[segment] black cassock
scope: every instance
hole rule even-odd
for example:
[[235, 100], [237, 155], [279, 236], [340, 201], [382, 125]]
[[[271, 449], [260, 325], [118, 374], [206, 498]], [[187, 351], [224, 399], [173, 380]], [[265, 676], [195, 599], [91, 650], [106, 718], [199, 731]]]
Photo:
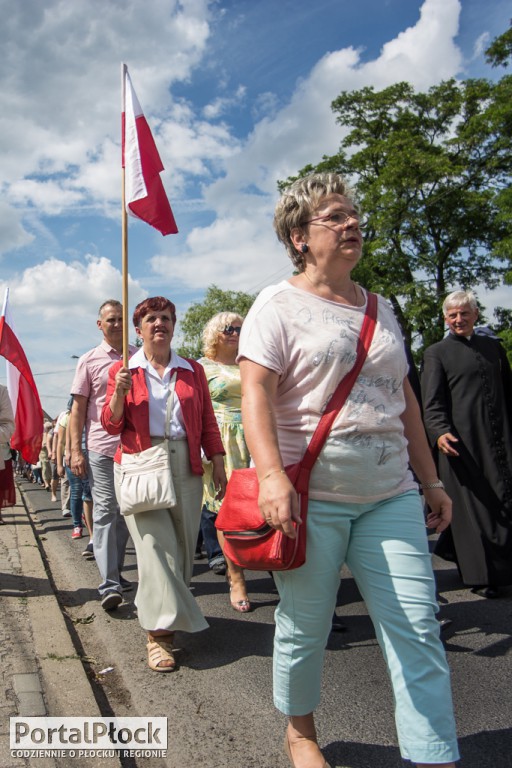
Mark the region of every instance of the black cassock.
[[456, 561], [465, 585], [489, 585], [502, 586], [512, 584], [512, 374], [505, 352], [499, 341], [476, 333], [469, 339], [450, 334], [442, 341], [429, 347], [425, 352], [421, 379], [425, 427], [432, 447], [442, 433], [451, 432], [460, 441], [452, 446], [459, 452], [459, 457], [451, 457], [439, 452], [437, 456], [439, 474], [453, 503], [452, 525], [438, 540], [435, 551], [443, 558]]

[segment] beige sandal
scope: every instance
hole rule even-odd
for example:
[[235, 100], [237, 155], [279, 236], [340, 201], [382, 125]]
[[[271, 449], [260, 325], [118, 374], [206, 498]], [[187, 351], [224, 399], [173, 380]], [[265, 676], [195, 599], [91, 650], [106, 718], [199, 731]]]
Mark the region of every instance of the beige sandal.
[[248, 597], [246, 589], [245, 578], [243, 578], [243, 583], [235, 586], [243, 587], [242, 594], [245, 593], [245, 597], [239, 600], [235, 600], [235, 601], [231, 599], [234, 587], [231, 577], [229, 573], [226, 573], [226, 579], [228, 584], [230, 595], [230, 603], [232, 608], [237, 612], [246, 613], [251, 611], [252, 607]]
[[[286, 732], [284, 742], [284, 749], [285, 753], [288, 757], [291, 764], [292, 768], [295, 768], [295, 763], [292, 755], [290, 739], [289, 740], [288, 732]], [[330, 768], [330, 766], [325, 760], [322, 768]], [[301, 739], [302, 741], [309, 740], [313, 741], [317, 744], [316, 739]]]
[[[148, 636], [148, 641], [146, 645], [148, 653], [148, 665], [151, 670], [165, 673], [174, 671], [176, 667], [176, 661], [173, 653], [174, 647], [173, 645], [174, 633], [161, 636]], [[168, 662], [163, 666], [162, 662]]]

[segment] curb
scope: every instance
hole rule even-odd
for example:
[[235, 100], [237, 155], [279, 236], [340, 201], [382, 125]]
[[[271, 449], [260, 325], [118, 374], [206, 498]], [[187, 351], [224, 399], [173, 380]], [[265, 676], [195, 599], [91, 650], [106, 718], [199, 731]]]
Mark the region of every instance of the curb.
[[[95, 717], [102, 716], [81, 659], [74, 645], [45, 566], [44, 549], [37, 533], [37, 517], [21, 488], [17, 486], [17, 506], [5, 512], [5, 517], [12, 511], [12, 523], [15, 527], [21, 575], [33, 585], [26, 601], [26, 610], [32, 633], [32, 644], [23, 651], [33, 656], [38, 673], [12, 675], [12, 680], [16, 701], [15, 708], [18, 716], [41, 716], [62, 717], [66, 716]], [[71, 764], [77, 768], [88, 765], [118, 767], [121, 763], [119, 757], [109, 758], [99, 756], [92, 758], [56, 758], [56, 763], [50, 758], [37, 758], [37, 768], [49, 766]], [[13, 759], [13, 766], [28, 764], [25, 760]]]

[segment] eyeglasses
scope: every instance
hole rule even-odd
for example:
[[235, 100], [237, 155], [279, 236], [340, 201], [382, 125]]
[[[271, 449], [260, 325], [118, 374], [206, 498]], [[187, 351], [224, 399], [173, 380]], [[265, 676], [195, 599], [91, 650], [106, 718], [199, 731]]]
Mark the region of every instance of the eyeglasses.
[[234, 326], [230, 325], [225, 327], [222, 332], [224, 335], [231, 336], [235, 333], [239, 336], [240, 336], [241, 330], [241, 326]]
[[309, 220], [302, 222], [302, 224], [308, 224], [319, 221], [326, 223], [330, 223], [336, 226], [342, 226], [345, 230], [349, 225], [349, 221], [351, 220], [356, 222], [357, 226], [360, 230], [365, 228], [368, 223], [368, 218], [357, 213], [350, 214], [342, 211], [338, 211], [331, 214], [315, 217]]

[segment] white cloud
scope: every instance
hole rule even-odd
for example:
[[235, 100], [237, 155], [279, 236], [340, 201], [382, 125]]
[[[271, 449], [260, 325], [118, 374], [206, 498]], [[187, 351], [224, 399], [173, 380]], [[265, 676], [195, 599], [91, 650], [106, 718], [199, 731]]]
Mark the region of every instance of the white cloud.
[[[27, 176], [57, 174], [91, 164], [94, 168], [106, 158], [109, 147], [105, 137], [120, 143], [120, 61], [127, 61], [137, 89], [144, 94], [143, 105], [149, 117], [157, 105], [160, 110], [169, 110], [171, 105], [169, 83], [187, 79], [203, 55], [209, 32], [209, 0], [163, 0], [108, 2], [101, 0], [58, 0], [42, 3], [38, 0], [25, 0], [21, 3], [0, 0], [2, 63], [0, 82], [3, 115], [0, 121], [0, 143], [2, 147], [2, 182], [14, 183]], [[106, 200], [115, 193], [110, 179], [85, 171], [81, 180], [91, 199]], [[66, 189], [65, 179], [58, 177], [54, 182]], [[60, 210], [66, 211], [65, 197]], [[72, 208], [74, 201], [72, 195], [68, 200]]]
[[[0, 0], [2, 65], [0, 69], [0, 89], [2, 93], [0, 186], [4, 202], [0, 203], [0, 253], [14, 254], [2, 262], [10, 270], [11, 306], [36, 370], [59, 369], [71, 354], [79, 354], [99, 341], [95, 323], [97, 308], [107, 297], [121, 294], [121, 276], [116, 266], [101, 253], [111, 253], [105, 218], [120, 219], [120, 63], [125, 60], [166, 168], [162, 178], [181, 228], [178, 238], [160, 238], [134, 227], [132, 242], [145, 257], [132, 262], [135, 279], [130, 282], [130, 307], [150, 292], [168, 291], [182, 313], [186, 308], [184, 296], [196, 298], [210, 284], [252, 292], [291, 273], [291, 263], [272, 231], [272, 213], [278, 193], [276, 183], [305, 165], [337, 151], [342, 134], [329, 105], [342, 91], [373, 85], [377, 90], [404, 78], [422, 90], [445, 78], [460, 75], [465, 62], [456, 43], [462, 6], [461, 0], [424, 0], [417, 23], [390, 39], [373, 59], [353, 47], [343, 47], [347, 32], [340, 29], [340, 49], [324, 53], [288, 95], [269, 92], [268, 81], [258, 94], [255, 78], [249, 89], [230, 65], [229, 50], [221, 61], [212, 61], [209, 39], [213, 24], [244, 24], [244, 15], [231, 2], [222, 7], [214, 0], [57, 0]], [[481, 51], [486, 35], [483, 26], [468, 47]], [[213, 84], [199, 94], [194, 76]], [[182, 227], [178, 213], [195, 222], [194, 228]], [[67, 380], [53, 382], [67, 397]], [[279, 76], [279, 58], [275, 55], [276, 80]], [[26, 247], [35, 239], [38, 249]], [[32, 267], [35, 257], [44, 261]], [[148, 262], [154, 272], [145, 273]]]
[[406, 80], [421, 90], [427, 88], [441, 80], [456, 76], [461, 71], [462, 55], [454, 41], [458, 32], [461, 7], [461, 0], [425, 0], [421, 8], [420, 18], [417, 24], [398, 34], [396, 38], [383, 46], [381, 54], [377, 60], [362, 67], [361, 72], [366, 84], [373, 84], [376, 88], [383, 87], [395, 82]]
[[33, 235], [27, 232], [23, 225], [21, 220], [22, 216], [21, 212], [4, 202], [0, 202], [0, 254], [15, 250], [27, 245], [34, 239]]
[[[213, 123], [224, 111], [246, 99], [246, 87], [238, 84], [234, 92], [214, 99], [202, 109], [206, 119], [198, 119], [193, 107], [182, 99], [172, 100], [168, 84], [188, 79], [206, 51], [211, 13], [209, 0], [196, 0], [181, 4], [174, 0], [151, 0], [143, 5], [136, 0], [114, 3], [57, 0], [43, 5], [37, 0], [14, 4], [0, 0], [0, 10], [5, 10], [0, 42], [6, 43], [0, 79], [6, 116], [0, 122], [0, 141], [4, 151], [2, 169], [4, 180], [13, 184], [14, 202], [40, 206], [41, 214], [67, 212], [83, 201], [107, 215], [119, 199], [119, 174], [118, 167], [120, 58], [128, 61], [136, 89], [159, 144], [165, 148], [166, 186], [171, 197], [184, 192], [189, 177], [203, 177], [211, 186], [205, 190], [205, 201], [222, 216], [225, 209], [233, 212], [239, 189], [250, 181], [267, 194], [274, 194], [276, 180], [296, 171], [302, 165], [336, 150], [340, 135], [329, 106], [340, 91], [372, 83], [380, 87], [404, 76], [421, 87], [455, 73], [460, 65], [460, 53], [454, 43], [460, 9], [460, 0], [425, 0], [418, 23], [386, 44], [377, 60], [363, 64], [359, 53], [350, 47], [325, 55], [298, 86], [288, 104], [278, 113], [272, 94], [261, 94], [256, 100], [259, 110], [265, 104], [268, 114], [257, 124], [242, 148], [227, 125]], [[27, 51], [19, 42], [28, 39], [35, 41]], [[224, 167], [226, 177], [216, 182], [215, 177]]]
[[[86, 199], [88, 206], [93, 206], [105, 215], [119, 218], [119, 207], [121, 184], [121, 165], [120, 161], [121, 153], [120, 146], [107, 137], [97, 148], [97, 152], [86, 160], [68, 180], [66, 186], [71, 190], [76, 190], [73, 194]], [[74, 197], [70, 196], [67, 207], [72, 206]]]
[[460, 54], [454, 42], [458, 27], [459, 0], [425, 0], [419, 22], [384, 46], [380, 55], [374, 62], [362, 63], [361, 53], [349, 47], [326, 55], [315, 65], [308, 78], [300, 81], [288, 105], [271, 118], [261, 120], [256, 126], [243, 149], [243, 157], [227, 163], [226, 177], [212, 184], [205, 196], [217, 200], [225, 188], [230, 194], [250, 179], [266, 192], [274, 193], [276, 180], [290, 175], [309, 162], [318, 162], [324, 154], [333, 154], [337, 149], [342, 136], [330, 106], [341, 91], [358, 89], [368, 85], [382, 88], [402, 79], [406, 79], [420, 89], [458, 73], [461, 61]]
[[277, 111], [279, 105], [277, 97], [273, 92], [265, 92], [257, 96], [252, 107], [252, 114], [255, 120], [257, 120], [265, 116], [270, 117]]
[[[166, 176], [163, 177], [168, 193], [172, 198], [172, 189], [185, 184], [184, 175], [193, 175], [198, 177], [211, 176], [211, 167], [218, 167], [237, 152], [239, 142], [234, 139], [226, 125], [222, 124], [212, 124], [205, 120], [197, 120], [191, 112], [181, 109], [180, 113], [182, 118], [180, 122], [174, 121], [163, 124], [160, 129], [161, 144], [166, 147], [166, 160], [165, 164], [169, 170], [169, 187]], [[181, 185], [177, 182], [181, 178]]]
[[246, 88], [240, 85], [231, 97], [219, 97], [209, 104], [204, 107], [203, 112], [206, 119], [215, 119], [231, 108], [235, 107], [243, 101], [246, 95]]
[[491, 42], [489, 32], [483, 32], [477, 39], [474, 45], [473, 59], [477, 59], [481, 57], [485, 52]]
[[23, 179], [13, 183], [10, 187], [10, 201], [21, 206], [33, 206], [37, 208], [39, 213], [50, 216], [60, 213], [64, 208], [77, 205], [84, 200], [83, 194], [70, 191], [68, 179], [60, 183], [52, 180], [37, 181], [32, 179]]
[[[43, 407], [52, 415], [56, 415], [66, 403], [76, 361], [71, 357], [79, 356], [102, 340], [96, 325], [98, 308], [106, 299], [113, 298], [120, 300], [122, 295], [122, 279], [120, 273], [106, 257], [87, 256], [84, 263], [78, 262], [66, 263], [58, 259], [50, 259], [24, 271], [18, 278], [6, 283], [0, 280], [0, 296], [3, 300], [5, 289], [9, 287], [10, 307], [17, 335], [26, 353], [42, 399]], [[148, 295], [138, 280], [128, 280], [130, 304], [136, 304]], [[130, 321], [130, 338], [134, 338]]]
[[223, 217], [218, 219], [208, 228], [195, 229], [187, 239], [188, 253], [186, 257], [161, 254], [151, 260], [152, 267], [159, 277], [175, 290], [177, 285], [192, 286], [217, 284], [228, 290], [243, 290], [249, 292], [256, 292], [269, 282], [267, 275], [279, 278], [291, 275], [293, 268], [291, 262], [275, 237], [269, 214], [264, 227], [260, 227], [261, 212], [256, 216], [244, 219], [239, 215], [235, 218]]
[[485, 308], [486, 322], [492, 324], [496, 322], [494, 311], [497, 307], [504, 307], [510, 309], [512, 306], [512, 286], [508, 285], [502, 285], [495, 289], [490, 290], [479, 288], [474, 291], [482, 304]]
[[204, 198], [207, 206], [216, 213], [216, 219], [211, 225], [195, 230], [187, 237], [185, 250], [178, 257], [161, 255], [153, 260], [152, 265], [157, 275], [164, 277], [172, 272], [189, 287], [200, 285], [204, 288], [212, 282], [232, 287], [235, 281], [243, 291], [260, 282], [262, 273], [273, 274], [280, 247], [283, 254], [283, 269], [287, 263], [283, 248], [277, 245], [271, 227], [271, 214], [277, 195], [277, 180], [286, 178], [308, 163], [318, 162], [324, 154], [333, 154], [337, 151], [342, 134], [329, 105], [342, 91], [361, 88], [368, 85], [383, 88], [399, 80], [406, 79], [419, 89], [426, 88], [444, 78], [455, 76], [461, 67], [461, 54], [455, 43], [461, 7], [459, 0], [425, 0], [417, 23], [383, 46], [381, 53], [375, 60], [364, 63], [361, 52], [349, 47], [324, 55], [311, 70], [309, 76], [299, 81], [288, 103], [276, 113], [274, 102], [269, 99], [270, 114], [259, 121], [247, 139], [226, 157], [224, 163], [225, 173], [204, 188]]
[[[81, 354], [100, 341], [95, 324], [98, 308], [108, 298], [122, 298], [121, 273], [104, 257], [88, 256], [84, 264], [79, 262], [66, 263], [58, 259], [50, 259], [26, 270], [18, 277], [6, 283], [0, 280], [0, 297], [8, 286], [11, 310], [17, 333], [27, 353], [34, 372], [47, 369], [53, 365], [58, 369], [68, 360], [71, 354]], [[136, 303], [144, 298], [147, 294], [138, 281], [129, 279], [129, 292], [131, 300]]]

